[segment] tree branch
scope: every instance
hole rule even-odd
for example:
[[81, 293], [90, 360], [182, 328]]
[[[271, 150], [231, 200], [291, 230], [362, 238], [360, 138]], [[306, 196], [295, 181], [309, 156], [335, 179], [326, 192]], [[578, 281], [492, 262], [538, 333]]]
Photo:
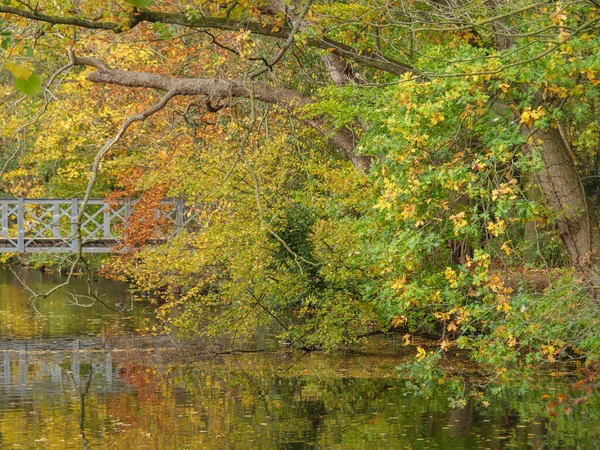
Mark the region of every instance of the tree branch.
[[[162, 23], [183, 26], [196, 29], [209, 28], [230, 31], [248, 30], [255, 34], [286, 40], [295, 33], [292, 27], [285, 27], [278, 29], [254, 21], [224, 17], [207, 16], [193, 17], [185, 13], [171, 13], [148, 10], [134, 10], [128, 13], [124, 21], [120, 22], [103, 21], [74, 16], [57, 16], [45, 14], [41, 12], [22, 9], [0, 4], [0, 13], [16, 16], [39, 22], [43, 22], [55, 25], [64, 25], [95, 30], [102, 30], [120, 33], [127, 31], [144, 22], [151, 23]], [[353, 60], [362, 65], [394, 74], [401, 75], [408, 72], [416, 73], [415, 69], [398, 61], [364, 50], [359, 51], [350, 46], [322, 36], [305, 40], [306, 45], [328, 51], [338, 56]]]
[[[291, 110], [296, 110], [312, 102], [312, 98], [293, 90], [275, 87], [262, 83], [253, 83], [253, 93], [243, 81], [211, 78], [175, 78], [144, 72], [127, 71], [111, 68], [102, 61], [96, 58], [78, 57], [70, 50], [69, 55], [72, 65], [92, 67], [98, 70], [87, 75], [87, 81], [111, 84], [129, 87], [150, 88], [166, 91], [173, 96], [178, 95], [184, 96], [203, 95], [209, 100], [220, 100], [234, 97], [250, 99], [253, 95], [257, 100], [281, 106]], [[355, 155], [354, 151], [356, 146], [355, 137], [351, 131], [345, 128], [337, 130], [328, 125], [324, 117], [318, 117], [302, 120], [325, 135], [333, 141], [335, 145], [341, 148], [359, 170], [365, 172], [369, 170], [369, 158]]]

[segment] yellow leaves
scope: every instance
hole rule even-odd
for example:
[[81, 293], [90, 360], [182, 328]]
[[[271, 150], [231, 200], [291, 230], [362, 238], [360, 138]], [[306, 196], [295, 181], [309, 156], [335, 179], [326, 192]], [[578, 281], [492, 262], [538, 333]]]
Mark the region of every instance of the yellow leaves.
[[451, 313], [449, 312], [437, 312], [433, 314], [437, 319], [445, 321], [449, 320], [451, 316]]
[[594, 85], [599, 85], [600, 83], [600, 79], [596, 78], [596, 73], [592, 68], [588, 67], [589, 68], [586, 68], [585, 74], [589, 81]]
[[547, 357], [549, 362], [554, 362], [556, 361], [555, 354], [561, 349], [557, 349], [554, 345], [547, 344], [549, 345], [541, 345], [540, 349]]
[[488, 284], [488, 287], [494, 292], [501, 292], [504, 287], [504, 283], [498, 275], [492, 275]]
[[238, 42], [250, 40], [251, 32], [250, 30], [244, 30], [244, 28], [240, 28], [239, 33], [235, 38]]
[[481, 172], [480, 173], [485, 171], [487, 167], [486, 164], [479, 161], [475, 161], [472, 165], [472, 170], [479, 172]]
[[386, 198], [382, 196], [378, 200], [374, 207], [374, 208], [382, 211], [386, 209], [390, 209], [392, 207], [392, 203]]
[[511, 249], [509, 245], [511, 243], [510, 239], [509, 241], [504, 242], [500, 248], [506, 255], [506, 256], [510, 256], [511, 253]]
[[28, 79], [33, 73], [32, 71], [24, 67], [16, 65], [17, 64], [11, 63], [5, 63], [5, 68], [16, 78], [24, 80]]
[[393, 200], [397, 195], [397, 185], [395, 179], [386, 177], [383, 181], [384, 185], [384, 193], [378, 200], [375, 206], [374, 205], [375, 209], [383, 210], [391, 208], [393, 204]]
[[458, 192], [463, 189], [465, 182], [465, 180], [460, 180], [450, 179], [445, 182], [444, 185], [445, 188], [453, 191]]
[[440, 291], [438, 290], [431, 294], [429, 298], [431, 302], [436, 303], [440, 303], [443, 301]]
[[511, 334], [508, 338], [507, 340], [507, 344], [510, 348], [514, 348], [517, 342], [516, 338]]
[[510, 312], [512, 308], [509, 302], [509, 296], [513, 291], [513, 289], [505, 286], [504, 281], [497, 275], [492, 275], [488, 284], [488, 286], [496, 295], [496, 301], [497, 303], [496, 308], [498, 311], [502, 311], [506, 313]]
[[398, 219], [403, 220], [409, 219], [415, 217], [416, 215], [416, 205], [415, 207], [414, 203], [403, 208], [398, 215]]
[[422, 361], [427, 355], [427, 352], [420, 346], [418, 346], [417, 349], [417, 353], [415, 356], [418, 361]]
[[394, 316], [392, 319], [392, 326], [395, 327], [399, 327], [404, 325], [408, 322], [408, 318], [406, 316], [402, 315], [400, 316]]
[[449, 283], [451, 288], [456, 288], [458, 285], [458, 276], [456, 272], [450, 267], [446, 267], [444, 271], [444, 275], [446, 279]]
[[554, 94], [560, 98], [562, 99], [566, 98], [569, 94], [569, 90], [565, 87], [561, 86], [550, 85], [549, 87], [548, 85], [547, 91]]
[[394, 279], [391, 285], [391, 287], [395, 292], [397, 294], [403, 291], [407, 282], [406, 277], [402, 276], [404, 277]]
[[515, 200], [517, 197], [517, 189], [516, 184], [518, 183], [516, 179], [512, 178], [509, 182], [505, 183], [501, 183], [500, 186], [492, 191], [492, 200], [495, 201], [499, 199], [505, 198], [509, 200]]
[[532, 126], [536, 120], [542, 117], [546, 114], [542, 107], [539, 107], [533, 110], [527, 106], [521, 114], [521, 123], [527, 124], [528, 126]]
[[498, 237], [499, 235], [503, 234], [506, 228], [506, 224], [504, 220], [499, 219], [495, 222], [489, 222], [487, 226], [487, 228], [494, 237]]
[[556, 7], [554, 11], [551, 15], [551, 21], [557, 25], [563, 25], [566, 20], [567, 20], [567, 11], [564, 6], [563, 2], [559, 1], [557, 2], [556, 3]]
[[409, 334], [404, 334], [402, 338], [402, 344], [403, 346], [407, 346], [411, 344], [412, 340], [412, 336]]
[[466, 219], [466, 214], [463, 210], [463, 212], [458, 213], [449, 217], [450, 219], [453, 223], [455, 232], [455, 236], [458, 236], [460, 231], [468, 225], [468, 223]]
[[162, 149], [157, 152], [157, 156], [158, 156], [160, 160], [165, 161], [168, 159], [168, 153], [163, 149]]

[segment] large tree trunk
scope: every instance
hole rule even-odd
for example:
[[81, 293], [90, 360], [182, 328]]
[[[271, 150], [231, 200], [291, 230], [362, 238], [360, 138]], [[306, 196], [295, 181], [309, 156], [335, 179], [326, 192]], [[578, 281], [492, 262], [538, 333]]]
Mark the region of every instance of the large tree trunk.
[[558, 228], [568, 254], [574, 266], [579, 270], [595, 293], [600, 287], [600, 278], [598, 274], [598, 268], [600, 245], [600, 235], [594, 212], [590, 210], [580, 177], [572, 154], [567, 143], [557, 128], [550, 128], [546, 130], [526, 130], [537, 140], [541, 140], [540, 151], [544, 166], [537, 176], [540, 186], [545, 194], [556, 216]]

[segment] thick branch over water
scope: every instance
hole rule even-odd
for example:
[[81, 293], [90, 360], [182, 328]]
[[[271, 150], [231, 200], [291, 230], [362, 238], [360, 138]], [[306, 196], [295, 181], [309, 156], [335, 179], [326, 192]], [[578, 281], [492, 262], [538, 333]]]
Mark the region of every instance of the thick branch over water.
[[[79, 57], [70, 52], [70, 58], [73, 65], [92, 67], [98, 69], [86, 76], [89, 81], [131, 87], [158, 89], [169, 92], [174, 96], [179, 95], [186, 96], [203, 95], [212, 100], [222, 100], [234, 98], [248, 98], [252, 96], [257, 100], [281, 106], [294, 111], [311, 103], [312, 98], [296, 91], [272, 86], [257, 82], [252, 84], [252, 92], [248, 85], [241, 80], [235, 80], [208, 78], [174, 78], [146, 72], [128, 71], [112, 68], [97, 58]], [[317, 117], [310, 119], [302, 119], [308, 124], [322, 133], [332, 140], [336, 146], [343, 150], [357, 168], [362, 171], [367, 171], [369, 167], [369, 161], [367, 157], [358, 156], [354, 153], [356, 145], [354, 133], [347, 129], [335, 130], [327, 124], [324, 118]]]

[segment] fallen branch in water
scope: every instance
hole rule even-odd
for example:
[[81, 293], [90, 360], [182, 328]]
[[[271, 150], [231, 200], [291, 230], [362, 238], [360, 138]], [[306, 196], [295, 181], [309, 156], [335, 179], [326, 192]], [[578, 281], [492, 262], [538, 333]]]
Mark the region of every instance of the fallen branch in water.
[[442, 339], [442, 335], [435, 335], [425, 331], [416, 331], [410, 332], [407, 328], [403, 327], [393, 327], [386, 330], [376, 330], [358, 335], [357, 338], [364, 338], [373, 336], [393, 334], [411, 334], [409, 335], [431, 340], [438, 341]]

